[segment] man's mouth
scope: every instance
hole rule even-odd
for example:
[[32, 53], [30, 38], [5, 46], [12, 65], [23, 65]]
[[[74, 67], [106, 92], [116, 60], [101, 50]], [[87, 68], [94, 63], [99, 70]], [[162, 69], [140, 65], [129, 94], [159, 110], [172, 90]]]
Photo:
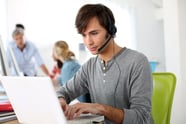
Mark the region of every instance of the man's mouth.
[[88, 49], [92, 52], [97, 51], [97, 47], [91, 47]]

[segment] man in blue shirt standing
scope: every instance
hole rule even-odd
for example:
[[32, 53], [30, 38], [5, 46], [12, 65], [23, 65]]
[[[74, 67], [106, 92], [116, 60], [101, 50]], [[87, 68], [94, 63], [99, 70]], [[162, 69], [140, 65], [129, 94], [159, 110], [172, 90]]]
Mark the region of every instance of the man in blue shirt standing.
[[[35, 65], [36, 64], [40, 67], [45, 74], [49, 76], [49, 72], [42, 59], [37, 48], [36, 47], [32, 42], [25, 40], [24, 33], [24, 28], [17, 28], [13, 31], [12, 36], [14, 40], [15, 41], [10, 42], [8, 46], [9, 48], [7, 49], [11, 50], [14, 55], [16, 61], [20, 71], [25, 76], [35, 76], [37, 75], [37, 71]], [[10, 50], [9, 53], [9, 64], [11, 68], [12, 74], [13, 75], [18, 75], [16, 74], [15, 73], [15, 69], [13, 65], [14, 64], [12, 58], [11, 56], [10, 58]]]

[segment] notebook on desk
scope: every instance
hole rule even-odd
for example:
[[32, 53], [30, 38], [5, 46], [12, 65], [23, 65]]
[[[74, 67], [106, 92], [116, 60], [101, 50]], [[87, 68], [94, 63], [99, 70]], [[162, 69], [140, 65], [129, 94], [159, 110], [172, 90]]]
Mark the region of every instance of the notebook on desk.
[[[13, 109], [7, 96], [0, 82], [0, 115], [2, 111], [3, 112], [12, 112], [13, 110]], [[1, 114], [0, 116], [1, 118]]]
[[11, 103], [18, 120], [21, 124], [89, 124], [94, 121], [98, 122], [104, 120], [104, 116], [92, 115], [82, 115], [82, 116], [71, 121], [66, 121], [66, 119], [61, 108], [52, 83], [50, 79], [51, 78], [43, 77], [8, 77], [2, 76], [4, 77], [0, 77], [0, 79], [7, 94]]

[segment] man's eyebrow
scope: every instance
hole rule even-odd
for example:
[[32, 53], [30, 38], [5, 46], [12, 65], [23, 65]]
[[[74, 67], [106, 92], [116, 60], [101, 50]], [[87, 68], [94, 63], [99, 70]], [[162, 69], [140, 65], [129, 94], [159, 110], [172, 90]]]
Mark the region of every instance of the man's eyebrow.
[[99, 32], [101, 30], [98, 29], [94, 29], [96, 30], [93, 30], [87, 33], [89, 33]]
[[83, 32], [84, 33], [80, 33], [84, 36], [87, 34], [96, 33], [94, 32], [99, 32], [101, 30], [97, 29], [94, 29], [96, 30], [92, 30], [87, 33]]

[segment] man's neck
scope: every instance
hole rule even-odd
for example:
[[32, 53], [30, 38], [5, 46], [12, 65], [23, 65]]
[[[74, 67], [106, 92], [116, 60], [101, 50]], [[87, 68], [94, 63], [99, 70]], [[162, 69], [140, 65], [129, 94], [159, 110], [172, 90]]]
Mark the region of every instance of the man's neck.
[[111, 41], [105, 49], [105, 50], [100, 53], [99, 56], [105, 63], [105, 64], [115, 56], [122, 48], [115, 43], [114, 41]]

